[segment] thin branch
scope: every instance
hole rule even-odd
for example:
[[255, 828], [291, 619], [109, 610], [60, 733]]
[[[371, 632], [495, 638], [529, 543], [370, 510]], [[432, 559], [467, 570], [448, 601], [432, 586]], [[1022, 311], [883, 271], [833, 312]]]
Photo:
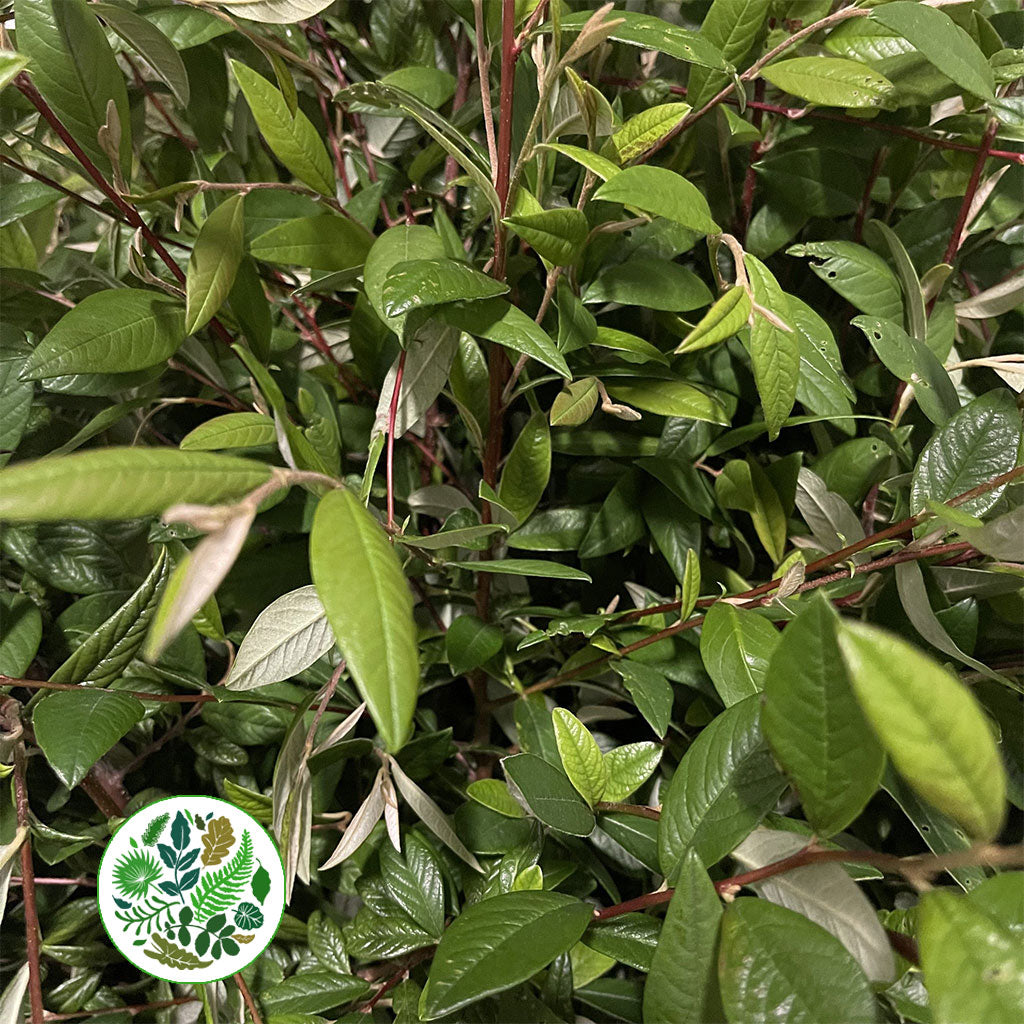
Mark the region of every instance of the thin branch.
[[27, 959], [29, 967], [30, 1024], [42, 1024], [44, 1011], [40, 965], [40, 954], [41, 937], [36, 902], [34, 869], [32, 858], [29, 806], [25, 775], [25, 752], [24, 741], [19, 741], [15, 750], [14, 769], [14, 782], [17, 824], [27, 830], [19, 852], [20, 856]]
[[241, 973], [242, 972], [238, 972], [234, 975], [234, 979], [248, 1010], [253, 1024], [263, 1024], [262, 1020], [254, 999]]
[[197, 996], [184, 996], [176, 998], [149, 1003], [126, 1006], [110, 1007], [66, 1013], [47, 1013], [44, 1020], [47, 1024], [51, 1022], [76, 1020], [115, 1013], [127, 1013], [132, 1016], [154, 1010], [165, 1009], [180, 1005], [201, 1001]]
[[627, 803], [601, 801], [595, 804], [595, 810], [602, 812], [615, 812], [645, 818], [656, 821], [660, 820], [660, 809]]
[[392, 393], [389, 411], [387, 434], [386, 467], [387, 511], [387, 527], [389, 531], [394, 531], [394, 445], [397, 413], [407, 354], [407, 350], [403, 349], [399, 357]]
[[982, 173], [988, 157], [989, 150], [998, 130], [999, 121], [992, 117], [987, 124], [977, 156], [958, 214], [952, 233], [943, 257], [942, 263], [952, 264], [964, 240], [973, 202], [979, 186]]
[[492, 172], [492, 183], [497, 186], [496, 180], [498, 161], [490, 86], [490, 51], [486, 44], [486, 36], [484, 24], [483, 0], [473, 0], [478, 69], [485, 133], [487, 142], [489, 161]]

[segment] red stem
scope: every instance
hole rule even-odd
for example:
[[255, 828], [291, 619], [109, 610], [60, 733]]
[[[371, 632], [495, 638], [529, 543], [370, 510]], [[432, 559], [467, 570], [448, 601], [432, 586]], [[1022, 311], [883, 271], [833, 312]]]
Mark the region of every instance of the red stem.
[[389, 531], [394, 529], [394, 481], [393, 476], [394, 444], [397, 413], [407, 354], [407, 350], [403, 349], [399, 357], [389, 411], [388, 427], [387, 431], [386, 472], [387, 500], [387, 526]]
[[867, 213], [870, 208], [872, 191], [886, 159], [888, 154], [888, 148], [882, 145], [877, 152], [867, 179], [861, 201], [856, 216], [854, 231], [854, 240], [859, 243], [863, 240], [863, 231]]
[[263, 1024], [262, 1020], [253, 997], [241, 973], [242, 972], [238, 972], [234, 975], [234, 979], [248, 1010], [253, 1024]]
[[952, 263], [962, 244], [962, 238], [979, 185], [982, 173], [993, 141], [999, 126], [998, 120], [992, 117], [987, 126], [977, 156], [950, 239], [942, 261], [948, 264]]
[[[25, 835], [20, 851], [27, 958], [29, 970], [30, 1024], [42, 1024], [44, 1011], [40, 965], [40, 930], [36, 902], [34, 869], [32, 860], [31, 833]], [[16, 814], [19, 827], [29, 828], [29, 807], [25, 776], [25, 750], [23, 741], [18, 743], [15, 754], [14, 775]]]

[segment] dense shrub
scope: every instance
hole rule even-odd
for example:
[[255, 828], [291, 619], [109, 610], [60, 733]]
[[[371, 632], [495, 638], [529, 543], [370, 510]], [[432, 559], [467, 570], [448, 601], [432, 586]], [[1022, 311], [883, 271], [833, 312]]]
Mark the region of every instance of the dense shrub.
[[[0, 881], [7, 894], [0, 1020], [187, 1021], [574, 1021], [1016, 1021], [1024, 999], [1022, 863], [1021, 436], [1024, 228], [1024, 18], [1017, 0], [619, 2], [348, 0], [15, 0], [4, 4], [0, 405], [2, 563]], [[267, 823], [284, 855], [290, 902], [273, 946], [232, 982], [173, 986], [137, 972], [110, 947], [92, 889], [105, 842], [129, 813], [173, 793], [220, 795]], [[141, 852], [124, 862], [123, 892], [144, 891], [160, 866]], [[260, 906], [243, 903], [238, 926], [262, 925]]]

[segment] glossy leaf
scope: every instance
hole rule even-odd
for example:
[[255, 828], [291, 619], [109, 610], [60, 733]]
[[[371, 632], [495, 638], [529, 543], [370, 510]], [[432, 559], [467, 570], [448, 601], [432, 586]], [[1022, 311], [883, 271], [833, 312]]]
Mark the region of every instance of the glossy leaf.
[[993, 736], [980, 706], [963, 684], [937, 663], [901, 639], [876, 627], [846, 622], [839, 633], [839, 644], [853, 689], [867, 719], [898, 771], [924, 799], [956, 820], [979, 841], [996, 836], [1004, 820], [1006, 777]]
[[617, 747], [607, 752], [604, 756], [608, 779], [603, 795], [605, 801], [616, 802], [624, 800], [641, 787], [657, 769], [664, 751], [659, 744], [647, 741], [642, 741]]
[[815, 104], [848, 108], [885, 108], [895, 106], [896, 89], [889, 80], [863, 64], [837, 57], [797, 57], [773, 62], [762, 71], [762, 76], [779, 89]]
[[594, 817], [586, 803], [563, 772], [540, 757], [530, 753], [521, 753], [502, 759], [502, 767], [510, 781], [520, 792], [530, 811], [544, 824], [560, 832], [580, 836], [588, 836], [594, 828]]
[[389, 319], [401, 317], [414, 309], [457, 301], [473, 301], [495, 297], [508, 291], [508, 286], [491, 278], [460, 261], [447, 258], [400, 262], [389, 269], [384, 280], [381, 297], [384, 312]]
[[751, 312], [750, 298], [746, 290], [740, 287], [732, 287], [718, 298], [709, 310], [677, 348], [676, 352], [690, 352], [709, 347], [730, 338], [747, 325]]
[[318, 216], [292, 219], [258, 236], [250, 244], [250, 253], [257, 259], [271, 263], [287, 265], [297, 264], [321, 271], [341, 271], [360, 266], [364, 263], [373, 240], [363, 227], [352, 221], [333, 214], [322, 214]]
[[681, 175], [667, 169], [653, 166], [641, 165], [624, 169], [606, 181], [594, 194], [594, 199], [620, 203], [653, 216], [660, 216], [700, 234], [709, 234], [719, 230], [712, 218], [707, 202], [700, 190]]
[[551, 470], [551, 445], [547, 419], [543, 412], [537, 412], [529, 419], [516, 439], [502, 473], [498, 489], [498, 498], [501, 504], [512, 512], [520, 525], [527, 520], [541, 499], [548, 484]]
[[591, 806], [601, 800], [608, 782], [608, 770], [601, 751], [589, 730], [573, 714], [559, 707], [553, 714], [556, 743], [562, 764], [569, 779], [580, 794]]
[[237, 195], [224, 200], [205, 220], [193, 248], [189, 263], [186, 290], [186, 308], [185, 331], [190, 335], [206, 324], [217, 312], [230, 293], [243, 253], [244, 229], [244, 196]]
[[708, 611], [701, 630], [700, 648], [705, 667], [726, 706], [730, 706], [764, 690], [770, 662], [782, 638], [770, 621], [754, 612], [723, 602], [716, 602]]
[[598, 394], [595, 378], [588, 377], [568, 383], [556, 397], [552, 405], [549, 415], [551, 426], [577, 426], [587, 421], [597, 406]]
[[462, 675], [481, 666], [502, 649], [503, 639], [501, 631], [494, 626], [482, 621], [474, 615], [467, 614], [457, 617], [445, 634], [446, 653], [452, 672], [456, 675]]
[[565, 266], [574, 262], [578, 256], [588, 233], [587, 219], [582, 212], [573, 208], [559, 208], [505, 218], [504, 223], [535, 250], [543, 259], [556, 266]]
[[684, 381], [641, 381], [628, 384], [610, 384], [608, 390], [615, 399], [629, 406], [660, 415], [728, 425], [729, 415], [719, 395]]
[[381, 528], [348, 490], [334, 490], [320, 500], [310, 539], [310, 564], [316, 590], [348, 668], [388, 748], [396, 751], [406, 742], [420, 684], [411, 596], [397, 557]]

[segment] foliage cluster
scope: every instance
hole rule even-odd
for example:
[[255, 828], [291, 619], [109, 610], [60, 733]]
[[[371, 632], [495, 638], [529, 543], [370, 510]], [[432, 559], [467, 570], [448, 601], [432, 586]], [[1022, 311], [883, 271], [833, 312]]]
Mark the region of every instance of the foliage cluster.
[[[13, 0], [2, 5], [0, 432], [0, 895], [7, 894], [0, 1021], [85, 1020], [573, 1022], [1016, 1022], [1024, 1001], [1022, 610], [1021, 388], [1024, 383], [1024, 15], [1017, 0], [581, 2], [577, 0]], [[274, 944], [238, 977], [206, 986], [173, 986], [134, 971], [107, 943], [92, 889], [102, 849], [122, 818], [166, 795], [207, 793], [235, 802], [271, 830], [287, 868], [288, 910]], [[180, 821], [117, 874], [127, 914], [167, 864], [206, 924], [193, 952], [163, 936], [154, 959], [209, 958], [263, 918], [254, 902], [232, 921], [198, 878]], [[245, 842], [213, 821], [200, 862], [250, 876]], [[187, 940], [193, 909], [174, 922]]]

